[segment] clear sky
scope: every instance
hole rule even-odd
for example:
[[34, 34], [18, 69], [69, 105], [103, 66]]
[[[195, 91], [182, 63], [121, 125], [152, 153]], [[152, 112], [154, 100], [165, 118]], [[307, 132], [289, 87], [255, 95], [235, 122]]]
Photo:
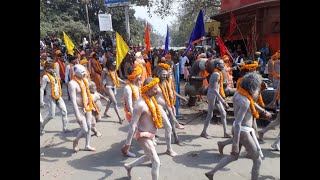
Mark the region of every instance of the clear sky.
[[[154, 28], [157, 32], [163, 36], [167, 35], [166, 34], [166, 30], [167, 24], [170, 26], [172, 21], [173, 22], [176, 18], [176, 16], [168, 16], [161, 19], [161, 17], [154, 14], [153, 14], [151, 18], [150, 18], [148, 13], [147, 12], [147, 7], [137, 6], [133, 6], [132, 4], [131, 8], [135, 9], [135, 17], [138, 17], [147, 20]], [[151, 13], [153, 10], [154, 9], [151, 9]], [[174, 6], [176, 6], [175, 3]]]

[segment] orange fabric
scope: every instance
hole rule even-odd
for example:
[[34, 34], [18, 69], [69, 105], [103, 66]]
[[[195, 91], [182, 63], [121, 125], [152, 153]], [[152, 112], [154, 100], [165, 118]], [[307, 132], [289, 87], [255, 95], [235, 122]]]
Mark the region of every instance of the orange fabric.
[[134, 63], [134, 67], [138, 66], [142, 69], [141, 80], [142, 85], [144, 81], [148, 76], [147, 75], [147, 72], [146, 67], [145, 67], [141, 64], [139, 62], [135, 61]]
[[65, 64], [60, 61], [61, 60], [56, 60], [56, 61], [59, 65], [60, 78], [63, 80], [65, 79], [65, 68], [66, 68]]
[[69, 66], [70, 66], [70, 72], [69, 70], [70, 74], [70, 79], [72, 79], [74, 74], [73, 72], [73, 68], [71, 62]]
[[200, 76], [206, 79], [203, 79], [203, 86], [208, 86], [209, 84], [207, 80], [207, 76], [210, 74], [205, 70], [201, 70], [200, 72]]
[[148, 26], [148, 22], [146, 25], [145, 34], [145, 38], [146, 50], [143, 52], [148, 53], [150, 50], [151, 45], [150, 42], [150, 38]]
[[146, 62], [146, 67], [147, 77], [152, 77], [151, 65], [149, 61]]
[[97, 90], [99, 93], [103, 93], [101, 92], [100, 91], [100, 84], [101, 78], [100, 74], [96, 73], [93, 74], [95, 84], [96, 84]]

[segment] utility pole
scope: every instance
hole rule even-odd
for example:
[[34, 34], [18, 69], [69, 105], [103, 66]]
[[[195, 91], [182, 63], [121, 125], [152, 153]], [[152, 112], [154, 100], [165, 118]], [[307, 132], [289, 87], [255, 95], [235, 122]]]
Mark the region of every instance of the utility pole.
[[129, 16], [129, 5], [125, 5], [125, 24], [127, 25], [125, 25], [128, 38], [128, 42], [130, 42], [130, 31]]
[[90, 2], [90, 0], [83, 0], [81, 1], [85, 4], [86, 12], [87, 20], [87, 24], [89, 39], [89, 44], [91, 48], [91, 30], [89, 20], [88, 9], [88, 5]]

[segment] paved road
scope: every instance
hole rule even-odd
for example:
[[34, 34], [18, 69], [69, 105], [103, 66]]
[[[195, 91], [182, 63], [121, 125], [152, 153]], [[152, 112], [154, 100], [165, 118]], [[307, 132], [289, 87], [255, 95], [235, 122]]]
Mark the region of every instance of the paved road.
[[[68, 110], [68, 118], [70, 122], [70, 127], [75, 131], [67, 133], [61, 133], [62, 126], [61, 113], [57, 109], [57, 116], [46, 125], [45, 129], [47, 133], [40, 137], [40, 180], [47, 180], [55, 179], [64, 180], [123, 180], [128, 179], [123, 164], [136, 159], [122, 156], [120, 150], [127, 136], [128, 126], [128, 122], [125, 121], [121, 126], [118, 122], [114, 109], [111, 107], [109, 111], [112, 118], [104, 118], [103, 121], [98, 123], [97, 127], [103, 135], [102, 137], [92, 137], [91, 145], [97, 148], [95, 152], [81, 151], [77, 153], [73, 153], [72, 148], [72, 141], [75, 137], [79, 127], [77, 123], [72, 109], [71, 102], [67, 100], [65, 87], [63, 90], [63, 97], [66, 103]], [[179, 155], [173, 158], [164, 154], [166, 148], [163, 129], [159, 130], [158, 144], [156, 148], [160, 158], [161, 163], [159, 180], [205, 180], [206, 178], [204, 174], [215, 166], [223, 156], [218, 154], [217, 145], [217, 141], [222, 140], [223, 132], [222, 125], [215, 125], [211, 124], [208, 129], [208, 133], [215, 137], [210, 140], [199, 137], [204, 121], [206, 114], [202, 111], [208, 107], [204, 104], [199, 106], [190, 108], [184, 105], [181, 106], [180, 112], [183, 116], [182, 122], [188, 123], [184, 130], [177, 129], [180, 139], [186, 144], [183, 146], [173, 145], [173, 148]], [[280, 179], [280, 152], [271, 151], [270, 146], [278, 135], [279, 129], [275, 129], [265, 134], [265, 142], [261, 144], [262, 150], [265, 156], [261, 166], [260, 177], [261, 180], [274, 179]], [[243, 149], [239, 160], [228, 165], [222, 170], [216, 173], [215, 179], [219, 180], [250, 180], [252, 163], [250, 159], [245, 158], [245, 153]], [[134, 168], [132, 172], [134, 180], [151, 180], [151, 163], [147, 162], [142, 165]], [[144, 153], [133, 139], [132, 151], [136, 153], [138, 157]], [[122, 88], [120, 88], [117, 95], [122, 116], [124, 117], [122, 105]], [[47, 108], [42, 108], [41, 112], [44, 118], [48, 113]], [[232, 146], [227, 146], [224, 150], [225, 154], [229, 154]], [[80, 148], [84, 148], [84, 139], [80, 139]], [[231, 121], [228, 121], [228, 129], [231, 130]]]

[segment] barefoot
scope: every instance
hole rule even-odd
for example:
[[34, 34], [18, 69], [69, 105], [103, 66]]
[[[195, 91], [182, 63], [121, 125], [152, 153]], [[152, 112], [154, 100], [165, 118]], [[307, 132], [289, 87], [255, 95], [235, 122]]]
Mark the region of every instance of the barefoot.
[[219, 140], [217, 143], [219, 152], [222, 156], [223, 155], [223, 151], [224, 147]]
[[211, 139], [213, 138], [206, 133], [201, 133], [200, 136], [205, 138], [207, 139]]
[[74, 140], [73, 143], [73, 149], [76, 153], [77, 152], [79, 151], [78, 142], [79, 141]]
[[210, 180], [213, 180], [213, 175], [215, 174], [212, 174], [208, 172], [209, 173], [205, 173], [206, 177]]
[[179, 140], [175, 140], [175, 142], [174, 143], [180, 146], [183, 146], [183, 142], [182, 144]]
[[224, 133], [224, 138], [231, 138], [231, 135], [227, 134], [229, 133]]
[[185, 126], [178, 123], [179, 124], [177, 124], [174, 126], [178, 129], [184, 129], [185, 127]]
[[137, 156], [133, 153], [129, 151], [128, 151], [126, 155], [126, 156], [131, 157], [135, 157]]
[[97, 131], [95, 134], [97, 137], [101, 137], [103, 135], [101, 133]]
[[123, 123], [124, 119], [120, 119], [119, 122], [121, 125]]
[[264, 133], [262, 131], [258, 131], [259, 140], [262, 141], [263, 141], [263, 137]]
[[95, 148], [90, 146], [86, 146], [84, 150], [87, 151], [95, 151]]
[[124, 164], [124, 168], [127, 170], [127, 174], [129, 178], [130, 180], [131, 178], [131, 168], [132, 170], [131, 166], [130, 168], [128, 164]]
[[165, 153], [172, 157], [177, 156], [175, 155], [179, 155], [171, 149], [172, 150], [167, 150]]

